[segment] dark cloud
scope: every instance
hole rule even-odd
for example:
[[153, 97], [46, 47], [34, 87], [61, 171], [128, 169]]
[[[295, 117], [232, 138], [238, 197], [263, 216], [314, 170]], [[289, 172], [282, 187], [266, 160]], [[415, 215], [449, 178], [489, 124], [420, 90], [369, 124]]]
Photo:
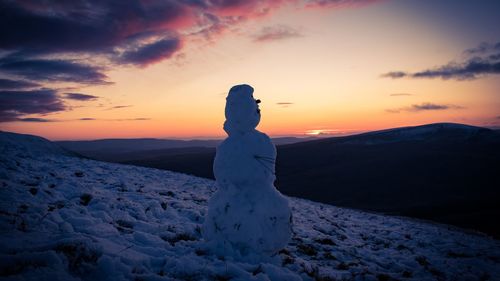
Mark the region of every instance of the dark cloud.
[[445, 105], [430, 103], [423, 103], [421, 104], [416, 104], [412, 105], [410, 110], [415, 111], [438, 110], [442, 110], [449, 109], [450, 107], [450, 105]]
[[181, 48], [181, 43], [179, 38], [168, 38], [170, 39], [165, 39], [149, 44], [140, 47], [136, 49], [127, 51], [120, 56], [119, 60], [123, 63], [128, 63], [137, 65], [142, 66], [146, 66], [153, 63], [169, 58], [177, 51]]
[[275, 104], [279, 105], [291, 105], [295, 103], [292, 102], [279, 102]]
[[87, 84], [110, 84], [106, 80], [108, 77], [101, 72], [101, 68], [94, 66], [77, 63], [72, 61], [62, 60], [30, 59], [21, 59], [8, 57], [0, 59], [0, 71], [10, 74], [21, 76], [29, 80], [56, 82], [73, 82]]
[[140, 117], [142, 118], [134, 118], [130, 120], [139, 121], [144, 121], [151, 120], [151, 118], [146, 118]]
[[42, 90], [20, 91], [0, 91], [0, 122], [15, 121], [24, 115], [33, 114], [47, 114], [66, 110], [66, 107], [54, 90], [50, 89], [40, 89]]
[[379, 2], [383, 2], [380, 0], [306, 0], [307, 6], [314, 7], [324, 7], [349, 8], [353, 8], [363, 6], [374, 3]]
[[436, 111], [452, 109], [463, 109], [464, 107], [456, 105], [450, 104], [438, 104], [427, 102], [423, 102], [425, 103], [411, 105], [411, 106], [393, 109], [387, 109], [386, 112], [393, 113], [399, 113], [402, 111], [412, 112], [431, 111]]
[[118, 106], [113, 106], [106, 109], [107, 110], [119, 109], [123, 108], [132, 107], [132, 105], [116, 105]]
[[432, 78], [451, 79], [464, 80], [475, 79], [481, 76], [492, 74], [500, 74], [500, 61], [492, 61], [477, 59], [466, 62], [462, 64], [450, 64], [434, 69], [413, 73], [411, 77], [418, 78]]
[[395, 97], [406, 96], [411, 96], [414, 94], [406, 93], [394, 93], [392, 94], [389, 95]]
[[78, 93], [65, 93], [64, 96], [67, 99], [69, 99], [83, 101], [95, 100], [99, 98], [99, 97], [93, 95]]
[[182, 1], [144, 1], [134, 0], [112, 1], [83, 0], [67, 1], [52, 1], [1, 1], [0, 6], [0, 48], [39, 53], [84, 52], [109, 52], [112, 48], [131, 43], [129, 39], [145, 32], [155, 36], [180, 25], [189, 11]]
[[105, 119], [87, 118], [83, 118], [77, 119], [80, 121], [93, 121], [97, 120], [108, 121], [144, 121], [151, 120], [151, 118], [138, 117], [140, 118], [135, 118], [117, 119]]
[[482, 54], [498, 51], [500, 51], [500, 42], [494, 44], [487, 42], [481, 42], [477, 47], [468, 49], [464, 51], [464, 54], [469, 55], [484, 55]]
[[469, 80], [476, 79], [483, 76], [490, 75], [496, 75], [500, 74], [500, 43], [493, 44], [483, 43], [475, 48], [466, 50], [464, 53], [471, 56], [461, 63], [451, 62], [445, 65], [438, 67], [417, 72], [412, 73], [401, 71], [395, 71], [382, 74], [382, 77], [392, 78], [394, 79], [406, 77], [413, 78], [434, 78], [464, 80]]
[[[48, 0], [41, 1], [37, 0], [0, 1], [0, 75], [10, 78], [0, 80], [0, 90], [15, 90], [46, 86], [50, 83], [68, 82], [85, 85], [103, 85], [110, 84], [105, 73], [107, 69], [125, 64], [143, 67], [163, 60], [175, 58], [184, 46], [184, 42], [200, 42], [196, 40], [187, 40], [186, 37], [201, 36], [211, 41], [228, 30], [237, 30], [237, 25], [243, 22], [269, 15], [274, 11], [284, 5], [306, 6], [347, 7], [357, 6], [374, 2], [370, 0], [346, 0], [328, 1], [310, 0], [305, 2], [297, 0], [283, 1], [241, 0], [153, 0], [149, 1], [135, 0], [106, 1], [94, 0], [74, 0], [70, 1]], [[35, 110], [33, 105], [44, 108], [39, 102], [47, 101], [40, 98], [48, 94], [33, 95], [28, 90], [9, 94], [9, 101], [13, 101], [16, 94], [22, 102], [18, 107], [1, 105], [2, 120], [19, 118], [19, 114], [30, 114], [22, 110], [29, 108], [40, 114], [56, 111], [64, 107], [62, 102], [54, 96], [54, 104], [44, 104], [48, 110]], [[257, 42], [301, 36], [296, 30], [283, 26], [266, 29], [256, 38]], [[29, 107], [26, 97], [33, 97], [33, 104]], [[81, 100], [89, 100], [84, 98], [75, 98]]]
[[116, 119], [104, 119], [104, 121], [121, 121], [119, 122], [124, 121], [147, 121], [152, 119], [150, 118], [146, 118], [141, 117], [137, 118], [132, 118]]
[[291, 38], [300, 37], [303, 35], [299, 31], [291, 27], [284, 25], [277, 25], [275, 26], [269, 26], [262, 28], [258, 34], [254, 36], [254, 41], [259, 42], [264, 42], [280, 40]]
[[179, 0], [157, 1], [126, 0], [116, 1], [82, 0], [65, 1], [49, 0], [45, 1], [26, 0], [22, 1], [0, 1], [0, 49], [14, 51], [24, 55], [43, 54], [78, 53], [110, 54], [119, 49], [138, 48], [146, 43], [158, 42], [173, 34], [184, 34], [189, 30], [207, 30], [214, 26], [218, 28], [230, 28], [232, 24], [269, 14], [284, 5], [336, 7], [352, 7], [370, 4], [377, 1], [369, 0], [320, 0], [298, 1], [226, 0]]
[[381, 75], [382, 77], [387, 78], [392, 78], [394, 79], [398, 78], [402, 78], [408, 75], [406, 72], [398, 71], [392, 71], [394, 72], [389, 72]]
[[0, 78], [0, 89], [5, 90], [10, 90], [21, 89], [38, 87], [41, 85], [40, 84], [28, 81], [20, 80], [4, 79]]
[[42, 123], [51, 122], [55, 122], [57, 121], [52, 119], [38, 118], [20, 118], [15, 121], [28, 122], [37, 122]]

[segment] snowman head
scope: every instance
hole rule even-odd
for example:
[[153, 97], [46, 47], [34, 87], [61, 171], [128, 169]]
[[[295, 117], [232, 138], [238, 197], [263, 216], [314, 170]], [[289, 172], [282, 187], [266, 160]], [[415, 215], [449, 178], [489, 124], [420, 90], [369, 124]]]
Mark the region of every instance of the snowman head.
[[258, 104], [261, 101], [254, 99], [253, 94], [254, 89], [250, 86], [246, 84], [234, 86], [231, 88], [226, 99], [225, 115], [226, 121], [224, 125], [224, 129], [229, 135], [233, 133], [243, 133], [254, 130], [260, 121], [260, 110]]

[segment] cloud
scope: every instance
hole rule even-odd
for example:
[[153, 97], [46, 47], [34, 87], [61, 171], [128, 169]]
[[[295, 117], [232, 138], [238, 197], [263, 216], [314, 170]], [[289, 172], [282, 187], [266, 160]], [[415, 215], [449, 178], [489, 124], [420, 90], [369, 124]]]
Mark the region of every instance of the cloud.
[[[166, 60], [176, 58], [188, 44], [196, 44], [200, 38], [211, 41], [216, 39], [227, 31], [236, 31], [241, 23], [268, 16], [283, 6], [330, 8], [355, 7], [373, 3], [373, 0], [298, 0], [276, 1], [252, 0], [131, 0], [109, 1], [90, 0], [52, 1], [22, 0], [24, 1], [0, 1], [0, 75], [12, 78], [0, 80], [0, 90], [17, 90], [38, 87], [54, 87], [53, 83], [74, 83], [84, 85], [107, 85], [111, 83], [105, 73], [110, 69], [124, 65], [143, 67]], [[292, 28], [284, 26], [275, 26], [263, 30], [255, 39], [260, 42], [296, 37], [302, 35]], [[19, 112], [10, 110], [10, 118], [16, 118]], [[39, 96], [33, 96], [35, 104], [39, 100]], [[81, 100], [90, 100], [83, 98], [75, 98]]]
[[395, 97], [408, 96], [413, 96], [413, 94], [407, 93], [394, 93], [392, 94], [389, 95]]
[[393, 79], [405, 77], [408, 75], [406, 72], [398, 71], [392, 71], [394, 72], [389, 72], [381, 75], [381, 77], [388, 78], [393, 78]]
[[132, 107], [132, 105], [116, 105], [118, 106], [114, 106], [104, 109], [107, 110], [119, 109], [123, 108]]
[[17, 75], [29, 80], [53, 82], [73, 82], [87, 84], [109, 84], [110, 82], [106, 81], [107, 76], [101, 72], [101, 68], [99, 67], [88, 65], [66, 60], [56, 59], [58, 60], [36, 59], [22, 59], [10, 57], [0, 59], [0, 72]]
[[464, 80], [475, 79], [481, 76], [492, 74], [500, 74], [500, 61], [490, 61], [478, 59], [476, 60], [471, 60], [462, 64], [457, 64], [451, 63], [447, 65], [434, 69], [426, 70], [412, 74], [412, 77], [417, 78], [432, 78], [451, 79]]
[[452, 106], [448, 105], [445, 105], [429, 103], [428, 102], [426, 103], [418, 104], [414, 104], [412, 105], [410, 110], [415, 111], [438, 110], [443, 110], [448, 109]]
[[52, 119], [38, 118], [19, 118], [15, 121], [28, 122], [37, 122], [42, 123], [51, 122], [55, 122], [57, 121]]
[[271, 26], [263, 27], [258, 34], [254, 36], [254, 42], [265, 42], [281, 40], [299, 37], [303, 36], [299, 31], [289, 26], [283, 25], [277, 25]]
[[411, 106], [398, 108], [394, 109], [387, 109], [386, 112], [393, 113], [399, 113], [403, 111], [410, 112], [434, 111], [438, 111], [452, 109], [463, 109], [464, 107], [456, 105], [450, 104], [438, 104], [427, 102], [423, 102], [425, 103], [417, 104], [412, 104]]
[[68, 2], [38, 1], [1, 1], [0, 6], [0, 31], [2, 35], [0, 41], [0, 49], [15, 49], [19, 51], [47, 54], [66, 52], [88, 52], [99, 53], [108, 52], [115, 47], [130, 43], [131, 39], [147, 32], [151, 35], [157, 35], [174, 28], [181, 27], [190, 16], [188, 6], [181, 1], [150, 1], [128, 0], [118, 1], [77, 0]]
[[46, 114], [63, 111], [67, 109], [66, 107], [54, 90], [50, 89], [39, 89], [41, 90], [21, 91], [0, 91], [0, 122], [15, 121], [23, 115], [34, 114]]
[[[44, 1], [27, 0], [23, 1], [0, 1], [0, 49], [13, 51], [24, 56], [70, 53], [101, 55], [109, 55], [121, 50], [137, 49], [146, 44], [152, 44], [166, 40], [173, 34], [197, 34], [195, 30], [220, 30], [230, 28], [241, 22], [269, 15], [283, 6], [338, 8], [357, 7], [378, 2], [371, 0], [307, 0], [274, 1], [252, 0], [189, 0], [149, 1], [133, 0], [111, 1], [87, 0], [61, 1]], [[163, 56], [165, 60], [171, 56]]]
[[5, 79], [0, 78], [0, 89], [5, 90], [21, 89], [38, 87], [41, 85], [40, 84], [28, 81], [21, 80], [17, 80]]
[[142, 118], [134, 118], [129, 120], [138, 121], [144, 121], [151, 120], [151, 118], [146, 118], [140, 117]]
[[153, 63], [169, 58], [177, 51], [181, 48], [181, 43], [179, 38], [168, 38], [170, 39], [165, 39], [149, 44], [140, 47], [136, 49], [127, 51], [120, 56], [119, 60], [123, 63], [127, 63], [134, 64], [140, 66], [146, 66]]
[[288, 107], [294, 104], [293, 102], [278, 102], [275, 104], [284, 108]]
[[69, 99], [83, 101], [95, 100], [99, 98], [99, 97], [93, 95], [78, 93], [65, 93], [64, 96], [67, 99]]
[[412, 73], [403, 71], [393, 71], [381, 75], [382, 77], [395, 79], [407, 77], [410, 78], [440, 78], [446, 80], [450, 79], [461, 80], [471, 80], [488, 75], [496, 75], [500, 74], [500, 42], [495, 44], [483, 43], [477, 47], [463, 51], [469, 56], [465, 61], [459, 63], [455, 62], [449, 62], [448, 64], [441, 66]]
[[151, 118], [148, 118], [140, 117], [138, 118], [134, 118], [116, 119], [104, 119], [88, 118], [84, 118], [76, 119], [79, 121], [94, 121], [98, 120], [107, 121], [144, 121], [151, 120]]
[[383, 2], [379, 0], [307, 0], [306, 5], [310, 7], [327, 7], [333, 8], [331, 7], [338, 8], [353, 8], [365, 6], [371, 4], [378, 2]]
[[500, 51], [500, 42], [498, 42], [495, 44], [487, 42], [482, 42], [476, 47], [468, 49], [464, 51], [464, 54], [469, 55], [481, 55], [487, 53], [498, 51]]

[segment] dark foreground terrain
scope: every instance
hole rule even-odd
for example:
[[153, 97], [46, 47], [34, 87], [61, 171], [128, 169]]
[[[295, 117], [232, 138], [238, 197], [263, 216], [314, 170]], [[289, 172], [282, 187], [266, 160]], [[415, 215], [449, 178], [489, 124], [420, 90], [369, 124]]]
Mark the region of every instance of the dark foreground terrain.
[[[414, 127], [399, 128], [350, 136], [321, 139], [278, 146], [278, 154], [276, 171], [278, 179], [276, 185], [280, 191], [288, 195], [341, 206], [432, 220], [481, 231], [499, 238], [500, 200], [500, 135], [498, 131], [459, 124], [440, 123]], [[118, 153], [115, 159], [107, 157], [107, 161], [124, 163], [182, 172], [213, 179], [212, 164], [215, 151], [215, 147], [185, 147], [179, 148], [145, 150], [137, 152]], [[86, 155], [80, 151], [83, 155], [99, 159], [98, 155]]]

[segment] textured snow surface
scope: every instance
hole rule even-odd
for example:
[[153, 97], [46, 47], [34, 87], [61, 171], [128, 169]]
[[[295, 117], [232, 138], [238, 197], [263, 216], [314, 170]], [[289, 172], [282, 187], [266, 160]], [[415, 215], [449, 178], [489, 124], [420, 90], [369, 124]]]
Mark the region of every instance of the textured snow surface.
[[[500, 242], [481, 235], [468, 233], [451, 227], [345, 209], [290, 197], [294, 221], [294, 235], [287, 247], [279, 253], [274, 263], [249, 264], [210, 254], [204, 245], [200, 232], [207, 206], [207, 201], [216, 189], [213, 181], [171, 172], [86, 160], [52, 153], [58, 149], [40, 139], [34, 142], [32, 137], [9, 135], [10, 141], [15, 140], [16, 145], [6, 144], [4, 133], [0, 133], [0, 272], [1, 280], [432, 280], [500, 280]], [[44, 149], [37, 146], [40, 140], [50, 153], [42, 153]]]

